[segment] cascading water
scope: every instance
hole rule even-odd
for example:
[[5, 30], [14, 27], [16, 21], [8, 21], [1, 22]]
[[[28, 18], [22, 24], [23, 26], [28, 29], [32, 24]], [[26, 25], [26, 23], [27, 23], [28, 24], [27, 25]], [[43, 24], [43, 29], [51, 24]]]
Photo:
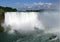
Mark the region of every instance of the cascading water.
[[[31, 31], [34, 31], [34, 27], [37, 27], [38, 29], [44, 29], [44, 27], [41, 21], [38, 20], [38, 14], [36, 12], [7, 12], [7, 13], [5, 13], [5, 23], [4, 24], [5, 24], [5, 30], [7, 30], [8, 27], [10, 27], [11, 30], [8, 31], [11, 31], [11, 32], [15, 30], [17, 31], [20, 32], [20, 33], [23, 32], [24, 33], [24, 32], [26, 33], [26, 32], [31, 32]], [[11, 31], [11, 30], [13, 30]]]
[[[2, 41], [2, 42], [60, 42], [60, 31], [58, 29], [60, 29], [59, 27], [60, 27], [60, 22], [59, 21], [60, 21], [60, 16], [59, 13], [57, 11], [44, 11], [44, 12], [7, 12], [5, 13], [5, 20], [4, 20], [4, 23], [2, 25], [3, 26], [5, 31], [4, 32], [0, 34], [0, 41]], [[58, 29], [57, 29], [58, 28]], [[14, 35], [13, 34], [14, 34]], [[25, 35], [26, 34], [26, 35]], [[4, 39], [4, 40], [3, 40]]]

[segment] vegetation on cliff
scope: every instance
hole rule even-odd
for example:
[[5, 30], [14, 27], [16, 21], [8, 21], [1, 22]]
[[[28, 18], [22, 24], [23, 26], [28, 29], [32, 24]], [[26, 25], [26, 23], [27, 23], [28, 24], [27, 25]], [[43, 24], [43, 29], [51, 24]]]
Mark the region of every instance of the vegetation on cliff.
[[4, 11], [5, 12], [16, 12], [17, 10], [17, 9], [9, 7], [4, 7], [0, 6], [0, 12]]

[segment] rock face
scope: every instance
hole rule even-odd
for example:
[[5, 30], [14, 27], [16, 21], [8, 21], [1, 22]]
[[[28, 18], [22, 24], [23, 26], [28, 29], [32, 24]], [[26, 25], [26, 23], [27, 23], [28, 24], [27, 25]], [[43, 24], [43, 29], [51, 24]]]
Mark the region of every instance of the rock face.
[[4, 21], [4, 13], [2, 12], [0, 12], [0, 32], [3, 32], [4, 30], [2, 26], [1, 25]]

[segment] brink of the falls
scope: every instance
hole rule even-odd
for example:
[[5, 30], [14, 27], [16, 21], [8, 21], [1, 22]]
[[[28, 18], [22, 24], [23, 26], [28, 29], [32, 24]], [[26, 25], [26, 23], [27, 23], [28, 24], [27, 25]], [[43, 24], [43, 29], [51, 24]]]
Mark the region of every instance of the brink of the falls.
[[[5, 31], [9, 31], [9, 33], [13, 33], [15, 31], [22, 33], [23, 32], [24, 33], [28, 33], [33, 31], [37, 28], [43, 30], [44, 28], [44, 27], [41, 21], [39, 21], [38, 16], [39, 15], [35, 12], [6, 12], [5, 15], [4, 27]], [[35, 27], [36, 27], [36, 28], [35, 29]]]

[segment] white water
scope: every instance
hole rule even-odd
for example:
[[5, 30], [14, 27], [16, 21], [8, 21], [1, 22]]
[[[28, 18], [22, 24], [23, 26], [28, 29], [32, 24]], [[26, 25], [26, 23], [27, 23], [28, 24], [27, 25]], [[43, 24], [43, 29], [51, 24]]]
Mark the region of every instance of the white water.
[[[55, 11], [54, 13], [53, 11], [48, 11], [49, 12], [46, 11], [41, 13], [41, 12], [7, 12], [7, 13], [5, 13], [5, 21], [4, 21], [4, 25], [3, 24], [5, 31], [8, 31], [1, 34], [0, 36], [2, 39], [5, 39], [5, 40], [2, 40], [2, 42], [6, 41], [5, 42], [50, 42], [51, 41], [52, 42], [53, 41], [53, 42], [56, 42], [57, 41], [57, 42], [60, 42], [60, 14], [58, 12]], [[24, 35], [26, 32], [27, 34], [29, 33], [30, 34], [30, 32], [32, 32], [32, 35]], [[10, 35], [10, 34], [14, 34], [14, 35]], [[54, 38], [54, 34], [56, 37]], [[37, 27], [37, 28], [34, 28], [34, 27]], [[23, 35], [20, 34], [23, 33]], [[32, 32], [33, 30], [34, 32]], [[16, 33], [15, 35], [14, 33]], [[3, 38], [3, 36], [5, 37]], [[52, 39], [50, 39], [52, 37]], [[40, 30], [43, 30], [43, 31]], [[27, 33], [27, 32], [29, 32]], [[47, 32], [45, 33], [45, 32]], [[57, 33], [55, 34], [55, 33]], [[37, 28], [38, 28], [38, 29]], [[45, 31], [44, 30], [45, 30]], [[16, 31], [17, 31], [17, 32]], [[44, 31], [44, 32], [43, 31]], [[7, 32], [8, 32], [8, 33]], [[6, 34], [7, 33], [7, 34]], [[6, 38], [6, 39], [5, 39]]]
[[[30, 32], [35, 30], [34, 26], [35, 27], [37, 27], [39, 29], [43, 30], [44, 28], [44, 27], [41, 21], [38, 20], [38, 14], [35, 12], [6, 12], [5, 15], [5, 20], [4, 24], [5, 26], [4, 27], [6, 32], [8, 30], [10, 33], [14, 32], [14, 30], [15, 30], [21, 33], [21, 32], [25, 33]], [[8, 28], [9, 29], [7, 29], [7, 28]]]
[[[44, 30], [44, 31], [49, 33], [50, 32], [50, 33], [54, 33], [54, 32], [60, 32], [60, 14], [57, 11], [46, 11], [41, 13], [40, 12], [7, 12], [5, 13], [5, 20], [3, 26], [4, 27], [5, 31], [9, 31], [9, 33], [13, 33], [15, 31], [19, 32], [20, 34], [22, 31], [23, 33], [27, 33], [28, 32], [28, 33], [31, 32], [37, 29], [36, 28], [40, 29], [40, 30]], [[37, 27], [35, 28], [35, 27]]]

